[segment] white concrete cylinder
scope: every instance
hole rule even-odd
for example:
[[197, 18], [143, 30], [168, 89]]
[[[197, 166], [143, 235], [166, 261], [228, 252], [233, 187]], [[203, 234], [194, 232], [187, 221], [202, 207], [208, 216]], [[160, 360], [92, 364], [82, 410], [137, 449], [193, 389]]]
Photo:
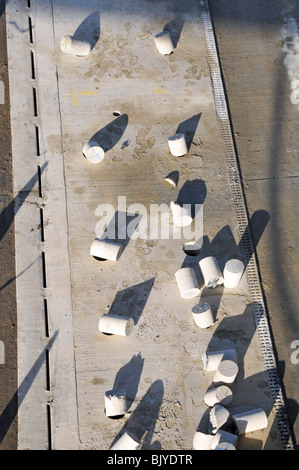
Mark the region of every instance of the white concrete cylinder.
[[135, 436], [133, 436], [127, 432], [125, 432], [115, 443], [110, 449], [111, 450], [137, 450], [140, 445], [140, 443]]
[[268, 425], [268, 420], [267, 416], [265, 412], [261, 407], [256, 409], [232, 415], [232, 418], [235, 423], [238, 430], [239, 434], [243, 434], [251, 432], [258, 430], [265, 429]]
[[174, 47], [172, 39], [170, 34], [169, 31], [162, 31], [154, 36], [154, 41], [157, 48], [160, 54], [164, 55], [168, 55], [172, 53], [174, 49]]
[[222, 447], [224, 443], [228, 445], [228, 443], [234, 447], [234, 449], [225, 449], [228, 450], [234, 450], [236, 447], [238, 439], [238, 435], [236, 435], [220, 429], [221, 430], [218, 430], [213, 439], [212, 442], [211, 446], [212, 450], [216, 449], [218, 445]]
[[86, 143], [85, 143], [83, 147], [83, 153], [86, 158], [90, 163], [97, 164], [103, 161], [105, 154], [104, 150], [94, 141], [90, 141]]
[[60, 48], [62, 52], [73, 55], [80, 56], [85, 56], [89, 54], [91, 50], [91, 46], [89, 42], [77, 39], [69, 35], [66, 35], [61, 39], [60, 44]]
[[110, 390], [105, 392], [105, 412], [107, 417], [123, 416], [127, 411], [127, 405], [126, 394], [125, 390], [121, 389], [119, 390]]
[[168, 143], [170, 151], [173, 156], [178, 156], [178, 157], [186, 155], [188, 152], [187, 144], [186, 142], [185, 135], [182, 133], [178, 133], [173, 135], [168, 138]]
[[216, 383], [222, 382], [225, 383], [233, 383], [238, 373], [238, 366], [234, 361], [228, 360], [222, 360], [219, 365], [215, 373], [213, 381]]
[[199, 261], [199, 265], [204, 279], [205, 286], [209, 288], [214, 288], [218, 285], [223, 284], [223, 277], [221, 272], [216, 258], [212, 256], [209, 256]]
[[95, 238], [91, 246], [90, 251], [90, 255], [94, 256], [95, 257], [113, 261], [117, 261], [121, 254], [123, 250], [123, 246], [120, 244], [107, 239], [102, 240], [97, 238]]
[[194, 241], [195, 240], [185, 243], [184, 247], [184, 251], [187, 255], [194, 256], [198, 255], [200, 252], [202, 246], [202, 242]]
[[237, 363], [237, 354], [235, 350], [231, 349], [232, 350], [227, 350], [208, 352], [204, 354], [202, 358], [204, 366], [204, 369], [208, 371], [215, 371], [217, 370], [219, 365], [222, 360], [231, 360]]
[[204, 396], [204, 400], [207, 406], [213, 407], [217, 404], [219, 404], [225, 406], [231, 403], [233, 396], [231, 389], [227, 386], [225, 385], [221, 385], [221, 386], [213, 388], [209, 390], [207, 390]]
[[173, 218], [173, 222], [176, 227], [183, 227], [191, 225], [193, 218], [192, 220], [191, 209], [191, 204], [186, 204], [185, 206], [181, 206], [177, 203], [173, 201], [171, 201], [170, 206], [172, 213]]
[[192, 313], [193, 319], [196, 325], [201, 328], [207, 328], [214, 324], [216, 322], [215, 321], [211, 306], [208, 303], [204, 302], [205, 303], [200, 303], [196, 305], [192, 308]]
[[221, 405], [215, 405], [210, 412], [210, 426], [211, 432], [214, 436], [220, 428], [226, 423], [230, 417], [230, 413], [229, 412], [226, 408]]
[[174, 175], [170, 174], [168, 175], [164, 178], [164, 182], [170, 185], [170, 186], [174, 188], [177, 187], [178, 181], [178, 177]]
[[210, 450], [214, 435], [205, 434], [201, 432], [195, 432], [194, 436], [193, 437], [193, 448], [196, 450]]
[[227, 261], [225, 265], [223, 273], [224, 281], [224, 287], [229, 288], [233, 288], [237, 287], [242, 277], [244, 270], [244, 266], [243, 262], [237, 259], [232, 259], [228, 261]]
[[177, 185], [178, 184], [174, 181], [175, 180], [169, 177], [165, 177], [167, 178], [163, 178], [165, 179], [163, 180], [171, 186], [175, 188]]
[[124, 336], [129, 336], [132, 331], [134, 326], [134, 322], [133, 318], [126, 318], [107, 314], [103, 314], [99, 320], [98, 327], [99, 331], [103, 333]]
[[182, 268], [175, 273], [175, 277], [179, 288], [180, 294], [183, 299], [191, 299], [199, 295], [200, 291], [196, 277], [193, 268], [189, 267], [185, 267], [187, 268]]
[[216, 446], [214, 450], [236, 450], [235, 446], [232, 444], [228, 442], [222, 442], [220, 443]]

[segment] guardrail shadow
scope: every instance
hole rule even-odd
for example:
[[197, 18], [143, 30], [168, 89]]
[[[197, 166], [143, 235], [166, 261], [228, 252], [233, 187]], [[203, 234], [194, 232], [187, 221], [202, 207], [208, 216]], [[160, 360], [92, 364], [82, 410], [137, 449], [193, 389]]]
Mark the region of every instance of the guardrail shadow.
[[20, 277], [32, 267], [36, 262], [40, 260], [40, 256], [39, 256], [23, 270], [18, 274], [14, 276], [7, 281], [1, 286], [0, 287], [0, 292], [3, 290], [7, 287], [17, 279]]
[[10, 228], [16, 215], [24, 203], [36, 184], [38, 184], [40, 176], [46, 168], [49, 162], [45, 162], [42, 166], [40, 170], [35, 173], [34, 175], [24, 186], [5, 208], [2, 211], [0, 215], [0, 242]]
[[0, 444], [1, 444], [7, 432], [15, 418], [17, 416], [18, 410], [22, 404], [31, 386], [40, 370], [45, 363], [46, 357], [46, 352], [51, 349], [58, 335], [58, 331], [55, 331], [52, 338], [49, 341], [38, 357], [12, 397], [1, 414], [0, 419]]

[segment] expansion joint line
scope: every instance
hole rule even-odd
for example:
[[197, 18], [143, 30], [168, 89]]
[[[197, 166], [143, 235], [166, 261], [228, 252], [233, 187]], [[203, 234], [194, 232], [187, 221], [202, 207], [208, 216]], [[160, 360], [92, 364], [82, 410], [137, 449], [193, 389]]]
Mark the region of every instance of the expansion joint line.
[[199, 0], [205, 38], [207, 47], [208, 59], [214, 96], [216, 112], [222, 136], [225, 146], [226, 160], [239, 229], [242, 236], [243, 249], [246, 258], [248, 283], [253, 302], [256, 325], [260, 339], [265, 368], [268, 374], [277, 422], [280, 433], [282, 444], [285, 450], [289, 450], [293, 449], [283, 395], [277, 370], [276, 360], [273, 350], [271, 334], [267, 317], [254, 246], [249, 228], [249, 220], [243, 190], [238, 162], [232, 131], [224, 87], [217, 47], [210, 12], [208, 0]]
[[[43, 280], [42, 278], [42, 284], [44, 292], [43, 304], [44, 316], [44, 336], [50, 346], [50, 334], [48, 308], [47, 289], [47, 284], [46, 253], [44, 249], [45, 236], [44, 223], [44, 193], [42, 181], [42, 166], [40, 160], [42, 153], [40, 135], [39, 106], [38, 93], [38, 85], [35, 47], [34, 26], [32, 16], [32, 0], [27, 0], [28, 24], [28, 28], [30, 49], [31, 75], [33, 109], [35, 144], [35, 155], [37, 160], [38, 192], [39, 201], [38, 206], [40, 222], [40, 246], [41, 244], [40, 254]], [[50, 347], [46, 346], [45, 351], [46, 382], [45, 389], [50, 394], [51, 390], [50, 367]], [[47, 417], [48, 429], [48, 447], [50, 451], [52, 447], [51, 442], [52, 441], [51, 424], [51, 401], [50, 398], [46, 404], [45, 402], [45, 412]]]

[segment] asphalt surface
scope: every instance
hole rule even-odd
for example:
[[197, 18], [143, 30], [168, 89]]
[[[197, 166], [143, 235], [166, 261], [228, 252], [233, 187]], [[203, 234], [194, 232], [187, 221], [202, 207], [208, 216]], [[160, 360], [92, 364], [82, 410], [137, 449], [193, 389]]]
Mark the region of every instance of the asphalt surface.
[[[291, 103], [289, 80], [283, 61], [284, 57], [282, 30], [285, 20], [282, 12], [286, 11], [299, 22], [299, 8], [294, 1], [285, 2], [253, 1], [249, 3], [242, 0], [210, 0], [210, 6], [215, 29], [238, 155], [244, 186], [244, 191], [251, 220], [251, 229], [256, 245], [262, 284], [270, 320], [280, 373], [283, 383], [289, 420], [292, 427], [295, 449], [299, 438], [298, 403], [299, 365], [291, 360], [293, 342], [299, 339], [298, 291], [295, 283], [299, 276], [299, 270], [296, 264], [296, 255], [299, 243], [298, 236], [298, 209], [295, 202], [298, 194], [299, 163], [296, 154], [299, 109]], [[15, 274], [13, 207], [13, 187], [10, 129], [8, 69], [6, 47], [4, 1], [0, 0], [0, 78], [5, 86], [5, 103], [0, 105], [0, 167], [2, 188], [0, 195], [1, 210], [0, 233], [1, 264], [0, 269], [0, 309], [1, 313], [0, 338], [5, 347], [5, 363], [0, 365], [0, 450], [17, 449], [17, 320]]]
[[298, 406], [299, 400], [299, 367], [295, 349], [299, 336], [299, 308], [297, 282], [299, 278], [298, 252], [299, 244], [299, 225], [297, 200], [299, 187], [298, 132], [298, 105], [294, 105], [294, 84], [299, 72], [298, 60], [290, 61], [298, 51], [297, 44], [299, 17], [299, 7], [297, 1], [279, 1], [209, 0], [219, 52], [238, 158], [243, 181], [244, 193], [251, 222], [251, 230], [257, 251], [261, 280], [276, 352], [278, 368], [285, 394], [285, 400], [290, 424], [293, 431], [294, 448], [298, 449], [299, 435]]

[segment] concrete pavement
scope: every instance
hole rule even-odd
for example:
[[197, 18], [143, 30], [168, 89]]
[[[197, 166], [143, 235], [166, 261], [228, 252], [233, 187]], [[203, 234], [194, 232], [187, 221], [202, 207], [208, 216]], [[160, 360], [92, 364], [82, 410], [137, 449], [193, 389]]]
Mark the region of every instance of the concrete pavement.
[[[205, 374], [198, 360], [206, 348], [236, 347], [241, 358], [239, 379], [235, 387], [233, 410], [241, 409], [245, 402], [264, 406], [269, 416], [269, 427], [266, 432], [258, 432], [253, 439], [240, 439], [240, 448], [282, 448], [272, 400], [276, 401], [264, 369], [264, 360], [256, 320], [256, 303], [245, 277], [237, 292], [231, 293], [219, 288], [212, 293], [203, 289], [200, 296], [213, 305], [217, 318], [215, 326], [205, 332], [196, 330], [189, 317], [192, 302], [182, 302], [175, 289], [174, 274], [178, 266], [195, 265], [200, 258], [185, 256], [181, 240], [149, 240], [127, 240], [124, 255], [117, 264], [92, 262], [88, 255], [89, 245], [100, 227], [94, 219], [102, 215], [101, 204], [112, 204], [115, 209], [120, 196], [126, 196], [127, 204], [141, 203], [148, 209], [151, 203], [169, 203], [172, 198], [195, 200], [204, 204], [204, 245], [200, 256], [213, 253], [223, 264], [228, 255], [242, 253], [238, 219], [228, 179], [226, 150], [216, 117], [205, 46], [205, 35], [196, 1], [189, 4], [188, 8], [175, 1], [172, 12], [162, 3], [154, 13], [147, 3], [140, 9], [128, 2], [123, 2], [117, 13], [110, 2], [91, 2], [86, 9], [81, 2], [52, 2], [51, 8], [40, 1], [20, 5], [17, 0], [8, 3], [8, 37], [10, 66], [16, 222], [18, 323], [19, 354], [18, 371], [19, 424], [18, 448], [61, 448], [104, 449], [129, 426], [139, 434], [144, 449], [188, 449], [192, 447], [192, 436], [198, 424], [205, 426], [207, 411], [201, 400], [211, 377]], [[125, 315], [129, 308], [135, 322], [134, 332], [127, 341], [99, 335], [96, 331], [98, 315], [108, 310]], [[118, 422], [105, 419], [101, 403], [104, 390], [115, 385], [128, 384], [131, 404], [130, 413]], [[94, 42], [90, 60], [85, 61], [63, 57], [59, 48], [59, 40], [66, 30], [85, 35]], [[111, 138], [109, 151], [99, 173], [82, 158], [82, 143], [98, 130], [100, 123], [103, 127], [98, 136]], [[178, 50], [168, 60], [157, 58], [155, 49], [148, 46], [154, 31], [166, 25], [175, 35]], [[171, 158], [165, 149], [165, 139], [173, 128], [184, 129], [190, 138], [189, 155], [179, 162]], [[180, 186], [171, 192], [160, 184], [170, 169], [180, 173]], [[265, 212], [257, 209], [253, 214], [253, 221], [258, 219], [260, 233], [254, 232], [256, 243], [266, 227]], [[27, 58], [21, 71], [18, 67], [19, 56]], [[263, 348], [271, 346], [266, 338]]]

